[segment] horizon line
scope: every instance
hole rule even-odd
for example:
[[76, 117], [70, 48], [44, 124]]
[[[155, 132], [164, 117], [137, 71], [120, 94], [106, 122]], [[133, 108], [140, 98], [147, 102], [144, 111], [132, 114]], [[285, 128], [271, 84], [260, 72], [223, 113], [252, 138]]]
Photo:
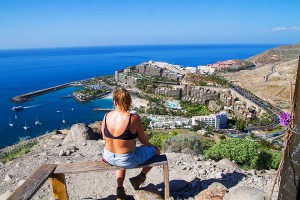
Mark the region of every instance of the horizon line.
[[183, 44], [185, 43], [180, 43], [178, 44], [129, 44], [109, 45], [105, 45], [85, 46], [67, 46], [47, 47], [42, 47], [14, 48], [0, 48], [0, 51], [13, 50], [29, 50], [48, 49], [60, 49], [79, 48], [88, 48], [107, 47], [126, 47], [133, 46], [131, 47], [148, 46], [183, 46], [187, 45], [189, 46], [208, 45], [250, 45], [248, 46], [255, 45], [277, 45], [275, 46], [287, 45], [300, 44], [298, 43], [285, 44], [281, 43], [202, 43], [188, 44], [190, 43]]

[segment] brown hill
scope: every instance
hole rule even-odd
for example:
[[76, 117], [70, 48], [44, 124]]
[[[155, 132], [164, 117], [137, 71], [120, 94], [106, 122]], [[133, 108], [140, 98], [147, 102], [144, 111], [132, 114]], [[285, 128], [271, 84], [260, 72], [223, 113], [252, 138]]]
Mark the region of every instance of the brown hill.
[[276, 47], [272, 49], [270, 49], [262, 53], [249, 58], [247, 59], [250, 61], [254, 63], [258, 66], [269, 64], [272, 64], [276, 62], [285, 62], [293, 60], [298, 58], [300, 51], [300, 42], [299, 44], [289, 45]]
[[253, 68], [250, 70], [244, 70], [237, 72], [229, 73], [225, 73], [219, 74], [227, 79], [232, 81], [236, 84], [246, 88], [251, 91], [258, 96], [268, 101], [274, 105], [279, 107], [284, 110], [288, 111], [290, 108], [290, 98], [293, 93], [296, 71], [298, 64], [298, 59], [300, 51], [300, 44], [296, 44], [294, 45], [282, 46], [271, 49], [265, 52], [252, 57], [247, 59], [255, 63], [257, 67]]

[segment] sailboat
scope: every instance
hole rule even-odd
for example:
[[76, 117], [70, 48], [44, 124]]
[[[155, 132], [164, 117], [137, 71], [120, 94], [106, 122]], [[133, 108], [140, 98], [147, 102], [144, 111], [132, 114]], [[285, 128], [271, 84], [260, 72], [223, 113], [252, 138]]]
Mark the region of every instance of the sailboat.
[[36, 118], [35, 125], [40, 125], [43, 124], [39, 121], [38, 120], [36, 115]]
[[9, 126], [12, 127], [15, 125], [11, 122], [11, 118], [9, 116]]
[[66, 120], [64, 118], [64, 112], [63, 114], [63, 118], [62, 122], [65, 123], [66, 123]]
[[56, 112], [59, 113], [61, 113], [63, 111], [61, 110], [57, 107], [57, 108]]
[[27, 126], [26, 121], [25, 120], [25, 126], [22, 128], [25, 130], [27, 130], [31, 127]]
[[71, 111], [74, 111], [74, 108], [71, 108]]
[[15, 118], [17, 121], [18, 117], [15, 111]]

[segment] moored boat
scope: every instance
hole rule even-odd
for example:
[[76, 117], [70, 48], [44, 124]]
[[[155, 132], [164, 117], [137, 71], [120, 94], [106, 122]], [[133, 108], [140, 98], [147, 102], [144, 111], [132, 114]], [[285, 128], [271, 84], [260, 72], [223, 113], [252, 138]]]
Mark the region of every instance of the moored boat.
[[23, 106], [15, 106], [14, 108], [13, 106], [11, 110], [14, 111], [19, 111], [24, 109]]
[[25, 120], [25, 126], [22, 128], [25, 130], [27, 130], [31, 127], [27, 126], [26, 121]]

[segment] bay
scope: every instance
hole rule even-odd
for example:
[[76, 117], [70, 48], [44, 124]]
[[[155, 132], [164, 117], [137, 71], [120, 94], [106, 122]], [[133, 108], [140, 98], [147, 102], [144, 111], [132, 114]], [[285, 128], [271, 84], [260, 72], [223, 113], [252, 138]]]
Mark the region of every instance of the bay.
[[[78, 88], [70, 87], [36, 97], [33, 100], [17, 104], [10, 102], [11, 97], [29, 92], [65, 83], [84, 79], [102, 75], [114, 74], [114, 71], [125, 67], [134, 65], [151, 60], [156, 61], [161, 61], [186, 66], [194, 66], [203, 65], [229, 59], [244, 59], [267, 50], [277, 45], [144, 45], [142, 46], [120, 46], [86, 47], [60, 48], [40, 49], [0, 50], [0, 148], [16, 143], [21, 137], [35, 137], [49, 131], [56, 129], [67, 128], [77, 122], [91, 123], [97, 120], [102, 120], [105, 112], [94, 112], [93, 108], [112, 108], [112, 99], [106, 98], [92, 101], [85, 104], [79, 104], [73, 98], [63, 99], [59, 98], [70, 94]], [[17, 113], [17, 121], [11, 108], [20, 105], [27, 108]], [[34, 123], [38, 119], [43, 124], [37, 127]], [[31, 127], [26, 132], [22, 127], [26, 124]], [[9, 127], [9, 117], [14, 125], [14, 127]], [[63, 117], [67, 122], [66, 124], [62, 123]], [[58, 109], [64, 111], [60, 113], [56, 112]]]

